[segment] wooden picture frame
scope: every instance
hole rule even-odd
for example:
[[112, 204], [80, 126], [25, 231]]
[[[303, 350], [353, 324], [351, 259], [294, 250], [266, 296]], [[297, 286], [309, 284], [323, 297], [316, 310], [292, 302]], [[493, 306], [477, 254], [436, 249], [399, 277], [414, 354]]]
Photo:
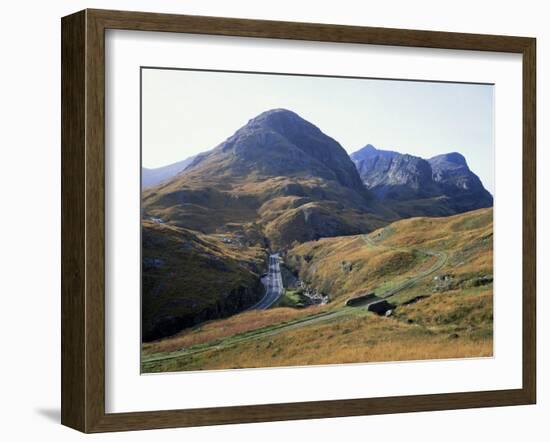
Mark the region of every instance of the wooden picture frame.
[[[333, 417], [528, 404], [536, 402], [536, 122], [536, 41], [532, 38], [302, 23], [99, 10], [85, 10], [62, 18], [62, 411], [62, 424], [84, 432], [97, 432]], [[105, 29], [152, 31], [298, 40], [517, 53], [523, 57], [523, 382], [520, 389], [291, 403], [109, 414], [105, 412], [105, 88]]]

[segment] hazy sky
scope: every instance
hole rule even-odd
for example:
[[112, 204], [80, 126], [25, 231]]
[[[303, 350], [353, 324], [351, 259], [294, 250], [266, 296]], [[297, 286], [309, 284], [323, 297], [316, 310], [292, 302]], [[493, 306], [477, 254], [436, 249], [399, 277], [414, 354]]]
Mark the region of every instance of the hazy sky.
[[259, 113], [274, 108], [284, 108], [294, 111], [340, 143], [350, 154], [369, 143], [380, 149], [393, 150], [426, 158], [456, 150], [465, 156], [469, 166], [481, 179], [487, 189], [494, 194], [494, 86], [485, 85], [384, 80], [307, 77], [283, 75], [253, 74], [152, 69], [142, 69], [143, 167], [157, 167], [169, 164], [210, 149], [222, 142]]

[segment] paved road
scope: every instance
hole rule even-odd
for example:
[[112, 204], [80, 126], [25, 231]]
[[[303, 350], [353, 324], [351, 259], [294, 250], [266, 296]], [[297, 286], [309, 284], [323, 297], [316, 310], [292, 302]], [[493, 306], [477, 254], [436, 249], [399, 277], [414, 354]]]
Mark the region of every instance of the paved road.
[[248, 310], [257, 309], [261, 310], [270, 308], [282, 295], [284, 289], [281, 274], [279, 263], [279, 253], [274, 254], [270, 255], [269, 260], [268, 273], [266, 277], [262, 279], [262, 281], [266, 288], [266, 292], [263, 298]]

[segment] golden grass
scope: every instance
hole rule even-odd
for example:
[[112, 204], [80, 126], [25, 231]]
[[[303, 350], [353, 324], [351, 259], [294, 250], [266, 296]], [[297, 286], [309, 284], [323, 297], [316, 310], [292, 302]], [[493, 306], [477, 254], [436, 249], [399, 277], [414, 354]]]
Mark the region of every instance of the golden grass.
[[[374, 289], [382, 284], [392, 281], [403, 280], [419, 272], [435, 260], [432, 256], [417, 254], [410, 250], [382, 250], [368, 246], [362, 236], [354, 236], [325, 239], [300, 245], [289, 252], [287, 261], [290, 267], [297, 269], [301, 278], [322, 291], [330, 294], [333, 300], [342, 302], [349, 297], [362, 292], [366, 292]], [[343, 263], [350, 263], [353, 269], [348, 272], [343, 270]]]
[[204, 323], [201, 326], [185, 330], [177, 335], [160, 340], [148, 343], [144, 343], [142, 349], [146, 353], [169, 352], [217, 340], [221, 338], [262, 328], [270, 325], [282, 323], [293, 319], [311, 314], [311, 310], [284, 308], [278, 308], [267, 310], [253, 310], [244, 312], [223, 320], [215, 320]]
[[466, 331], [458, 335], [452, 335], [443, 330], [440, 332], [396, 319], [379, 317], [371, 314], [361, 314], [330, 322], [293, 329], [273, 336], [267, 336], [231, 347], [210, 350], [202, 354], [187, 358], [171, 360], [161, 366], [161, 371], [293, 366], [398, 361], [480, 357], [491, 357], [494, 349], [491, 335], [481, 337]]
[[[382, 244], [399, 247], [411, 247], [423, 244], [440, 245], [446, 247], [460, 246], [461, 243], [483, 238], [488, 235], [492, 235], [493, 221], [493, 208], [481, 209], [447, 217], [434, 218], [426, 217], [405, 219], [391, 224], [392, 233], [383, 240]], [[376, 236], [378, 232], [373, 232], [372, 237]]]
[[319, 347], [315, 352], [311, 353], [291, 351], [279, 352], [275, 350], [270, 354], [264, 354], [242, 348], [238, 351], [235, 350], [218, 355], [212, 355], [201, 364], [200, 370], [209, 370], [229, 368], [250, 368], [273, 367], [319, 365], [356, 363], [389, 362], [448, 359], [490, 357], [493, 353], [493, 340], [489, 339], [483, 341], [447, 340], [428, 338], [429, 339], [407, 340], [399, 342], [392, 342], [374, 343], [370, 345], [357, 348], [347, 347], [333, 351]]
[[401, 306], [396, 312], [396, 318], [408, 319], [425, 326], [450, 326], [455, 328], [476, 327], [492, 328], [493, 312], [493, 294], [492, 287], [483, 287], [478, 289], [456, 290], [435, 294], [414, 304]]
[[[413, 218], [399, 221], [369, 234], [369, 245], [363, 235], [330, 238], [304, 243], [296, 246], [288, 252], [287, 261], [289, 266], [299, 272], [300, 278], [321, 290], [329, 293], [336, 302], [344, 302], [340, 297], [345, 298], [364, 292], [388, 289], [392, 284], [396, 284], [428, 270], [437, 261], [436, 257], [424, 253], [423, 251], [442, 252], [448, 256], [448, 263], [436, 274], [451, 273], [456, 276], [473, 277], [482, 273], [492, 275], [493, 258], [492, 237], [492, 209], [483, 209], [445, 218]], [[343, 263], [351, 264], [351, 271], [344, 271]]]
[[[321, 309], [339, 313], [299, 324], [280, 327], [276, 325], [311, 314], [311, 309], [296, 310], [281, 308], [264, 311], [246, 312], [228, 319], [210, 322], [197, 329], [187, 331], [175, 337], [145, 345], [144, 353], [168, 352], [199, 345], [200, 351], [163, 361], [153, 361], [145, 371], [168, 371], [314, 365], [479, 357], [491, 356], [493, 351], [493, 287], [490, 282], [478, 287], [480, 276], [492, 276], [492, 208], [446, 218], [417, 218], [400, 221], [369, 235], [369, 242], [361, 235], [323, 239], [298, 245], [290, 250], [286, 258], [288, 265], [297, 267], [302, 279], [332, 296], [333, 302]], [[386, 290], [416, 275], [422, 275], [415, 283], [388, 299], [397, 306], [390, 318], [376, 316], [360, 308], [342, 310], [344, 301], [355, 293], [381, 288]], [[431, 252], [445, 254], [446, 263], [433, 274], [425, 275], [442, 257]], [[453, 275], [442, 284], [434, 275]], [[232, 339], [235, 334], [249, 332], [244, 339]], [[419, 296], [425, 297], [412, 305], [405, 302]], [[253, 331], [272, 326], [267, 333]]]

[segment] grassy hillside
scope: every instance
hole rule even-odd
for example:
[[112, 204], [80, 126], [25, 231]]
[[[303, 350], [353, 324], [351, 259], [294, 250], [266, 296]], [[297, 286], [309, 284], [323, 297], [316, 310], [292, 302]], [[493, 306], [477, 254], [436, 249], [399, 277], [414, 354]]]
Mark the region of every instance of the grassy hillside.
[[198, 176], [196, 171], [190, 170], [171, 182], [146, 190], [143, 195], [143, 206], [146, 217], [159, 218], [173, 225], [206, 233], [224, 233], [230, 230], [242, 230], [254, 242], [261, 244], [260, 238], [266, 238], [270, 247], [275, 250], [289, 247], [294, 242], [303, 242], [318, 238], [367, 232], [387, 224], [387, 220], [380, 217], [393, 218], [394, 214], [381, 207], [375, 202], [367, 203], [354, 191], [335, 182], [315, 177], [253, 177], [224, 179], [223, 174], [211, 179]]
[[350, 309], [347, 314], [301, 326], [288, 326], [279, 331], [273, 326], [260, 331], [249, 333], [248, 338], [235, 336], [217, 341], [216, 348], [208, 345], [191, 347], [189, 354], [181, 353], [173, 353], [170, 358], [158, 359], [159, 354], [145, 354], [142, 370], [148, 372], [217, 369], [292, 366], [415, 360], [472, 357], [484, 357], [492, 355], [492, 336], [459, 335], [458, 333], [450, 333], [444, 328], [430, 328], [409, 324], [396, 318], [386, 318], [377, 316], [362, 309]]
[[[301, 279], [331, 295], [336, 302], [344, 302], [344, 298], [369, 291], [375, 291], [382, 296], [400, 283], [404, 283], [415, 275], [424, 274], [438, 264], [437, 275], [447, 275], [449, 284], [458, 287], [473, 285], [481, 278], [492, 275], [492, 209], [482, 209], [463, 214], [442, 218], [413, 218], [400, 221], [366, 235], [323, 239], [298, 245], [289, 251], [286, 258], [287, 265], [297, 273]], [[428, 291], [436, 285], [431, 277], [426, 279], [430, 281]]]
[[[298, 365], [491, 356], [492, 352], [493, 287], [492, 282], [492, 209], [483, 209], [447, 218], [417, 218], [400, 221], [366, 235], [322, 239], [295, 246], [286, 255], [286, 265], [311, 287], [330, 295], [332, 302], [326, 305], [295, 309], [283, 307], [240, 314], [228, 319], [212, 321], [168, 339], [144, 345], [142, 370], [147, 372]], [[372, 290], [396, 306], [390, 317], [378, 316], [360, 307], [345, 307], [345, 300]], [[285, 301], [279, 305], [293, 305]]]

